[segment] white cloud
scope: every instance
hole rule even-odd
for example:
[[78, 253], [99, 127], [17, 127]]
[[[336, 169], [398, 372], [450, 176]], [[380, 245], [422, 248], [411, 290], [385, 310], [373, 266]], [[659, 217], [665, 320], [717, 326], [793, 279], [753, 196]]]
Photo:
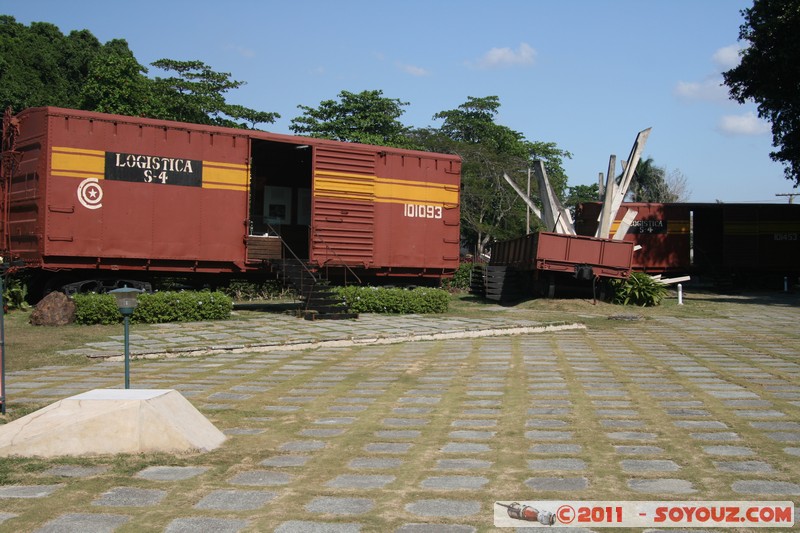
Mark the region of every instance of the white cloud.
[[398, 63], [397, 66], [399, 69], [413, 76], [417, 77], [421, 77], [430, 75], [430, 72], [425, 68], [412, 65]]
[[480, 57], [474, 64], [476, 67], [485, 69], [518, 66], [529, 66], [534, 64], [536, 54], [536, 50], [526, 43], [521, 43], [517, 50], [512, 49], [507, 47], [503, 48], [493, 48]]
[[740, 61], [740, 53], [743, 48], [740, 44], [734, 44], [718, 49], [712, 56], [713, 62], [723, 71], [731, 69], [737, 66]]
[[730, 100], [727, 86], [725, 86], [721, 73], [737, 66], [740, 61], [740, 52], [743, 48], [741, 44], [737, 43], [717, 49], [711, 58], [716, 67], [717, 73], [711, 75], [700, 81], [679, 81], [675, 86], [673, 92], [677, 97], [685, 100], [713, 102], [725, 102]]
[[771, 132], [771, 128], [769, 123], [761, 119], [753, 112], [749, 112], [743, 115], [727, 115], [722, 117], [718, 125], [718, 130], [725, 135], [738, 136], [749, 136], [760, 135]]
[[226, 46], [227, 49], [234, 52], [242, 57], [251, 58], [255, 57], [256, 53], [253, 49], [242, 46], [230, 44]]
[[727, 87], [723, 85], [722, 77], [714, 76], [703, 81], [697, 82], [691, 82], [679, 81], [674, 88], [674, 94], [680, 98], [687, 100], [699, 101], [722, 102], [729, 100]]

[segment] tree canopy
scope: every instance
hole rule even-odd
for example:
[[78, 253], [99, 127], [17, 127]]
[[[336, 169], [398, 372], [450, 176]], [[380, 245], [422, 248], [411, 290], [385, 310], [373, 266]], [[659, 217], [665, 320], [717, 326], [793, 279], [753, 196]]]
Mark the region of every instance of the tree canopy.
[[552, 143], [527, 141], [522, 134], [495, 122], [501, 104], [498, 96], [470, 97], [457, 108], [436, 113], [432, 119], [442, 121], [441, 127], [415, 129], [404, 126], [400, 120], [406, 102], [385, 97], [380, 90], [357, 93], [342, 91], [336, 100], [325, 100], [316, 108], [301, 105], [302, 115], [292, 120], [291, 128], [295, 133], [343, 141], [358, 142], [457, 154], [462, 158], [461, 226], [463, 241], [481, 254], [490, 241], [517, 237], [525, 232], [525, 204], [503, 179], [504, 172], [521, 180], [534, 160], [543, 160], [552, 186], [561, 198], [566, 190], [567, 177], [562, 166], [563, 159], [572, 156]]
[[65, 37], [55, 25], [34, 21], [29, 27], [19, 23], [11, 16], [0, 16], [0, 106], [17, 110], [41, 106], [54, 106], [170, 120], [235, 127], [254, 126], [259, 123], [272, 123], [280, 115], [228, 103], [225, 96], [230, 90], [240, 87], [244, 82], [232, 80], [229, 73], [216, 72], [200, 61], [159, 60], [151, 65], [173, 75], [154, 79], [147, 77], [148, 70], [138, 62], [124, 39], [114, 39], [102, 45], [88, 30], [74, 31]]
[[676, 196], [670, 192], [665, 178], [666, 174], [666, 170], [662, 167], [656, 166], [652, 157], [647, 158], [639, 161], [629, 189], [629, 200], [635, 202], [649, 202], [668, 203], [677, 201]]
[[33, 22], [29, 27], [19, 23], [11, 16], [0, 15], [0, 100], [4, 109], [9, 106], [19, 110], [29, 107], [48, 105], [56, 105], [66, 107], [78, 107], [81, 89], [88, 74], [89, 64], [101, 48], [100, 42], [87, 30], [71, 32], [68, 36], [63, 35], [55, 25], [43, 22]]
[[138, 63], [124, 40], [112, 40], [101, 47], [89, 63], [88, 74], [80, 92], [79, 105], [81, 109], [132, 116], [154, 116], [152, 88], [150, 82], [145, 76], [147, 69]]
[[[496, 95], [481, 98], [471, 97], [457, 108], [436, 113], [434, 119], [443, 119], [443, 125], [433, 134], [429, 133], [427, 138], [434, 139], [439, 148], [462, 156], [462, 199], [461, 203], [462, 233], [465, 243], [476, 248], [477, 253], [482, 253], [489, 242], [516, 237], [525, 233], [525, 204], [504, 180], [503, 173], [507, 174], [519, 182], [534, 160], [542, 160], [553, 188], [559, 197], [563, 197], [567, 180], [562, 165], [563, 159], [571, 157], [570, 153], [560, 149], [553, 143], [527, 141], [522, 134], [495, 122], [501, 103]], [[536, 194], [537, 188], [534, 182], [531, 193]]]
[[408, 136], [409, 128], [403, 125], [399, 119], [404, 112], [403, 107], [409, 104], [396, 99], [384, 97], [381, 90], [364, 91], [357, 93], [342, 90], [338, 95], [338, 100], [324, 100], [315, 108], [303, 105], [297, 105], [304, 113], [292, 120], [290, 128], [295, 134], [336, 140], [369, 144], [410, 148], [411, 144]]
[[759, 116], [770, 121], [772, 125], [773, 146], [777, 149], [769, 154], [772, 159], [784, 164], [785, 177], [800, 186], [800, 38], [800, 4], [795, 0], [755, 0], [752, 7], [742, 11], [744, 21], [739, 30], [739, 39], [748, 43], [741, 55], [741, 61], [739, 65], [723, 74], [725, 84], [729, 87], [731, 97], [741, 103], [751, 99], [757, 104]]
[[152, 89], [157, 105], [156, 113], [160, 118], [194, 123], [236, 127], [241, 125], [239, 120], [244, 119], [250, 122], [273, 122], [279, 115], [275, 113], [261, 113], [241, 106], [228, 104], [225, 98], [226, 93], [243, 85], [244, 82], [230, 79], [230, 73], [217, 72], [201, 61], [179, 61], [168, 59], [159, 59], [151, 65], [166, 72], [175, 72], [174, 76], [164, 78], [156, 77]]

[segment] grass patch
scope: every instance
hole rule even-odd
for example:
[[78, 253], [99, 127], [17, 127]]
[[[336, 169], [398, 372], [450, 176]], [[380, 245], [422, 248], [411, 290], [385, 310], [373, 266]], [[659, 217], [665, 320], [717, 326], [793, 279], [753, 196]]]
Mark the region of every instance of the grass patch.
[[57, 365], [77, 366], [89, 364], [91, 360], [86, 357], [60, 354], [57, 352], [78, 348], [90, 342], [107, 341], [110, 336], [122, 335], [122, 325], [101, 325], [83, 326], [75, 324], [55, 327], [45, 326], [34, 326], [29, 323], [30, 311], [13, 311], [5, 315], [5, 368], [7, 372]]

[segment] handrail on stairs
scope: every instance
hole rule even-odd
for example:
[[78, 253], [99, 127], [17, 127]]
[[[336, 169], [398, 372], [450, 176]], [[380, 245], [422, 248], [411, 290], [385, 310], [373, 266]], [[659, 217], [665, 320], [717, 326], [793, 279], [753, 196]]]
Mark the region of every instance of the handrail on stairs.
[[[317, 277], [308, 267], [304, 261], [300, 259], [282, 237], [278, 231], [268, 223], [266, 223], [269, 230], [280, 238], [284, 249], [288, 250], [297, 262], [309, 275], [315, 284], [318, 280]], [[281, 266], [283, 270], [282, 274], [285, 280], [286, 274], [286, 264], [284, 260]], [[301, 296], [303, 293], [303, 279], [301, 276], [300, 282], [301, 286], [299, 288]]]
[[[338, 254], [335, 249], [328, 244], [322, 236], [318, 233], [316, 228], [312, 228], [313, 233], [315, 238], [317, 238], [325, 245], [326, 249], [333, 253], [340, 262], [343, 267], [353, 275], [358, 282], [359, 285], [363, 285], [362, 281], [358, 276], [342, 258]], [[345, 285], [347, 285], [345, 277]], [[327, 267], [327, 263], [325, 266]]]

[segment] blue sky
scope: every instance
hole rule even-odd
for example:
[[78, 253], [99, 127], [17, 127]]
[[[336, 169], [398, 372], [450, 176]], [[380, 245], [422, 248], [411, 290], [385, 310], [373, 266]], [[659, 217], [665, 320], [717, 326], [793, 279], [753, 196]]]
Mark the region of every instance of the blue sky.
[[432, 117], [437, 112], [456, 108], [470, 97], [499, 96], [501, 106], [497, 122], [522, 133], [529, 141], [553, 142], [574, 155], [564, 163], [570, 185], [594, 183], [607, 168], [610, 154], [626, 159], [638, 130], [653, 128], [644, 153], [658, 165], [685, 177], [693, 201], [786, 202], [774, 194], [796, 192], [783, 176], [783, 167], [770, 160], [771, 140], [769, 125], [757, 119], [754, 104], [740, 105], [728, 99], [719, 74], [737, 62], [740, 10], [751, 5], [751, 0], [394, 0], [207, 1], [35, 0], [0, 0], [0, 13], [14, 16], [18, 22], [47, 21], [65, 32], [86, 28], [102, 41], [125, 38], [139, 62], [146, 65], [158, 59], [197, 59], [248, 84], [229, 95], [229, 102], [283, 115], [276, 123], [262, 128], [288, 134], [290, 121], [301, 113], [297, 105], [316, 107], [322, 100], [334, 99], [340, 91], [383, 90], [383, 96], [409, 102], [401, 121], [413, 127], [438, 126]]

